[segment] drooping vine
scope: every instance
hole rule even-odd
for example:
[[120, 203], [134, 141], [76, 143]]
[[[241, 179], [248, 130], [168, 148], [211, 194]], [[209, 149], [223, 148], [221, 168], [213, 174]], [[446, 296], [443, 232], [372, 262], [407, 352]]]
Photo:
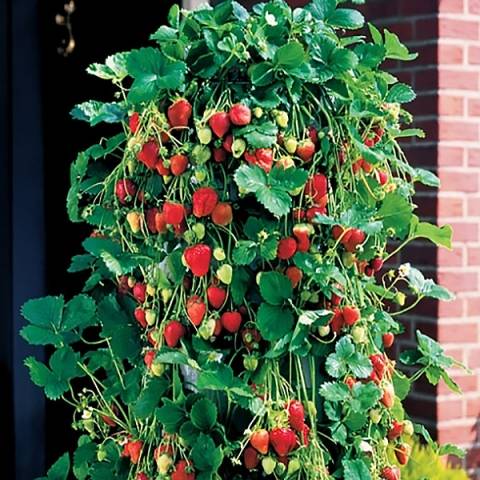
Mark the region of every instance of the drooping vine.
[[421, 434], [439, 453], [462, 454], [454, 445], [436, 446], [423, 426], [413, 424], [401, 406], [413, 382], [424, 375], [433, 385], [443, 379], [452, 390], [460, 391], [446, 371], [457, 364], [435, 341], [417, 331], [418, 347], [400, 354], [408, 373], [395, 367], [392, 345], [403, 327], [396, 319], [426, 297], [450, 301], [453, 295], [407, 263], [393, 269], [383, 264], [410, 241], [423, 237], [440, 247], [451, 248], [451, 228], [422, 222], [415, 214], [414, 183], [439, 187], [435, 174], [409, 165], [398, 142], [403, 137], [424, 136], [420, 130], [408, 127], [413, 118], [402, 106], [416, 98], [411, 88], [380, 68], [385, 59], [408, 61], [415, 58], [393, 33], [370, 26], [368, 36], [348, 33], [364, 26], [363, 15], [335, 0], [315, 0], [306, 7], [292, 10], [283, 0], [257, 4], [250, 13], [233, 1], [191, 12], [171, 8], [168, 24], [150, 36], [156, 45], [110, 56], [104, 64], [92, 64], [87, 71], [114, 84], [113, 102], [88, 101], [73, 108], [72, 117], [95, 125], [102, 122], [119, 124], [119, 133], [81, 152], [73, 164], [67, 206], [71, 221], [91, 224], [93, 233], [83, 242], [84, 253], [74, 256], [69, 271], [85, 274], [84, 292], [68, 301], [54, 296], [28, 301], [22, 309], [28, 324], [20, 332], [29, 343], [56, 347], [47, 365], [31, 357], [25, 360], [33, 382], [43, 388], [47, 398], [69, 402], [74, 412], [73, 426], [80, 434], [73, 462], [67, 453], [48, 471], [48, 479], [67, 478], [71, 469], [76, 479], [299, 479], [398, 480], [409, 458], [413, 433]]

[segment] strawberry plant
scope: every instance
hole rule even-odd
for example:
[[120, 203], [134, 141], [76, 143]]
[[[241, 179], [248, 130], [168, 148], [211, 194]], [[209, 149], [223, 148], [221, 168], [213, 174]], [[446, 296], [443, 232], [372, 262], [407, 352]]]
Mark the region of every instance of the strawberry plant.
[[[458, 364], [432, 339], [417, 331], [418, 348], [402, 352], [400, 360], [409, 370], [398, 369], [390, 349], [403, 329], [397, 318], [426, 298], [450, 301], [453, 295], [409, 264], [388, 268], [384, 264], [413, 239], [428, 239], [439, 247], [451, 248], [451, 228], [422, 222], [415, 213], [415, 185], [439, 186], [435, 174], [409, 165], [398, 142], [404, 137], [423, 136], [423, 131], [408, 126], [413, 119], [404, 106], [416, 97], [411, 88], [380, 68], [385, 59], [408, 61], [415, 58], [393, 33], [368, 25], [369, 35], [349, 34], [365, 25], [362, 15], [339, 0], [314, 0], [304, 8], [292, 9], [282, 0], [255, 5], [251, 14], [233, 0], [192, 12], [171, 8], [168, 23], [151, 36], [152, 46], [112, 55], [104, 64], [92, 64], [87, 72], [111, 82], [116, 92], [111, 102], [89, 101], [73, 108], [72, 117], [95, 125], [102, 122], [118, 125], [119, 133], [81, 152], [72, 166], [67, 208], [72, 222], [85, 222], [93, 228], [68, 270], [84, 274], [84, 291], [70, 300], [52, 296], [28, 301], [21, 310], [28, 324], [20, 332], [29, 343], [54, 347], [47, 365], [31, 357], [25, 360], [33, 382], [52, 400], [63, 400], [73, 407], [73, 428], [79, 432], [78, 448], [71, 458], [67, 453], [50, 470], [47, 478], [103, 479], [155, 480], [248, 478], [383, 480], [398, 479], [411, 454], [409, 440], [416, 431], [431, 441], [424, 427], [412, 424], [402, 406], [413, 382], [424, 375], [434, 385], [443, 380], [454, 392], [460, 390], [447, 372]], [[462, 453], [452, 445], [445, 445], [442, 453]]]

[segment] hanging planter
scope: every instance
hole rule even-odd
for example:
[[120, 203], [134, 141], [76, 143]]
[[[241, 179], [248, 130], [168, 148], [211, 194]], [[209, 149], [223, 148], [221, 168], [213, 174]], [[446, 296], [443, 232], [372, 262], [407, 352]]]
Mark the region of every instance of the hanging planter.
[[[385, 59], [409, 61], [415, 58], [394, 34], [370, 26], [369, 38], [346, 33], [363, 27], [363, 15], [332, 0], [317, 0], [293, 11], [281, 0], [254, 6], [252, 14], [233, 1], [191, 12], [171, 8], [168, 23], [151, 36], [156, 45], [110, 56], [105, 63], [90, 66], [88, 72], [113, 83], [116, 91], [113, 103], [90, 101], [73, 108], [72, 117], [91, 123], [119, 123], [121, 132], [80, 153], [73, 164], [67, 206], [72, 222], [87, 222], [94, 231], [82, 244], [85, 252], [74, 257], [69, 272], [86, 272], [83, 292], [67, 302], [63, 297], [47, 297], [26, 302], [22, 312], [29, 324], [20, 333], [30, 344], [56, 347], [47, 365], [30, 357], [25, 361], [33, 382], [43, 388], [48, 399], [68, 401], [74, 411], [73, 426], [81, 435], [73, 458], [73, 473], [76, 479], [298, 479], [399, 480], [401, 467], [408, 462], [414, 430], [442, 453], [463, 453], [452, 445], [437, 447], [422, 426], [412, 424], [401, 405], [413, 382], [425, 374], [433, 385], [443, 379], [454, 392], [460, 390], [445, 370], [458, 364], [433, 340], [417, 331], [418, 348], [402, 352], [399, 360], [410, 367], [410, 377], [395, 367], [392, 346], [403, 329], [396, 319], [426, 297], [450, 301], [453, 295], [410, 265], [384, 267], [384, 263], [413, 239], [426, 238], [440, 247], [451, 247], [451, 229], [419, 221], [412, 198], [416, 182], [438, 187], [436, 175], [409, 165], [397, 141], [403, 137], [423, 136], [423, 132], [408, 127], [412, 116], [401, 106], [416, 98], [411, 88], [379, 68]], [[47, 479], [67, 478], [72, 464], [67, 453], [49, 471]], [[399, 247], [386, 250], [390, 239]]]

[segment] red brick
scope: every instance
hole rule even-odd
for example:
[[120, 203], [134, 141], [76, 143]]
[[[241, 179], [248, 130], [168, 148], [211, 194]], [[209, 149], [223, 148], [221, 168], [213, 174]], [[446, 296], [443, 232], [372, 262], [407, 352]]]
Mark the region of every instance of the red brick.
[[480, 247], [468, 247], [467, 250], [467, 262], [468, 266], [476, 266], [480, 265]]
[[[438, 63], [443, 65], [448, 64], [462, 64], [464, 57], [464, 49], [461, 45], [439, 44], [438, 47], [437, 59]], [[422, 58], [422, 61], [426, 62]]]
[[439, 38], [456, 38], [468, 40], [479, 40], [479, 23], [475, 21], [454, 19], [450, 18], [440, 18], [439, 23]]
[[471, 116], [480, 116], [480, 99], [469, 99], [468, 102], [468, 115]]
[[[464, 152], [463, 148], [457, 147], [447, 147], [442, 145], [438, 150], [438, 166], [459, 166], [463, 165], [463, 152]], [[480, 157], [480, 149], [479, 151], [479, 159]]]
[[480, 0], [468, 0], [468, 9], [469, 13], [476, 14], [480, 14]]
[[438, 113], [443, 116], [462, 116], [464, 112], [464, 101], [463, 97], [457, 96], [451, 96], [442, 94], [438, 98]]
[[439, 124], [439, 139], [447, 141], [477, 141], [479, 138], [479, 125], [476, 123], [469, 123], [458, 121], [454, 121], [442, 120]]
[[[478, 386], [478, 379], [476, 375], [464, 374], [454, 374], [451, 375], [453, 379], [460, 387], [463, 392], [477, 392]], [[452, 393], [449, 389], [444, 382], [440, 382], [437, 389], [438, 394], [441, 395], [451, 394]]]
[[467, 307], [467, 316], [470, 317], [480, 317], [480, 297], [475, 297], [477, 298], [468, 298], [466, 299]]
[[477, 433], [476, 432], [476, 420], [472, 420], [472, 422], [465, 425], [457, 425], [441, 426], [438, 430], [437, 439], [439, 443], [451, 443], [460, 444], [471, 443], [475, 442]]
[[478, 417], [480, 414], [480, 398], [469, 398], [471, 399], [466, 399], [466, 413], [467, 417]]
[[449, 222], [452, 226], [454, 231], [453, 236], [453, 241], [458, 242], [478, 241], [479, 237], [479, 226], [478, 222]]
[[475, 217], [476, 217], [480, 216], [480, 198], [476, 197], [478, 198], [469, 198], [467, 201], [467, 208], [468, 216]]
[[462, 13], [464, 10], [464, 1], [462, 0], [439, 0], [439, 12], [444, 13]]
[[468, 352], [466, 366], [471, 369], [476, 369], [480, 368], [480, 348], [476, 348], [470, 349]]
[[460, 248], [455, 248], [451, 250], [443, 249], [443, 248], [438, 250], [438, 264], [444, 267], [461, 267], [463, 264], [463, 250]]
[[468, 62], [471, 64], [480, 64], [480, 47], [474, 46], [470, 46], [468, 49]]
[[467, 171], [444, 171], [443, 169], [439, 169], [439, 176], [441, 180], [443, 192], [477, 192], [479, 187], [478, 175], [473, 175]]
[[451, 89], [468, 90], [477, 91], [478, 87], [478, 83], [479, 77], [477, 72], [472, 72], [457, 70], [459, 71], [452, 70], [448, 70], [441, 68], [438, 77], [439, 88], [444, 89]]
[[437, 312], [437, 318], [460, 318], [464, 316], [465, 310], [465, 303], [464, 299], [456, 297], [453, 301], [442, 301], [438, 302]]
[[438, 276], [438, 282], [443, 286], [451, 290], [455, 293], [462, 292], [475, 292], [478, 287], [478, 276], [476, 272], [463, 272], [465, 271], [452, 272], [439, 272], [437, 276]]
[[473, 342], [477, 339], [478, 335], [478, 328], [477, 324], [473, 323], [461, 323], [457, 324], [444, 324], [439, 326], [438, 333], [438, 338], [439, 342], [452, 343], [458, 343]]
[[471, 166], [480, 166], [480, 149], [468, 149], [468, 165]]
[[459, 217], [463, 216], [464, 208], [464, 202], [462, 198], [452, 197], [447, 197], [439, 196], [437, 203], [437, 213], [439, 217]]
[[447, 421], [452, 420], [461, 419], [463, 414], [463, 402], [461, 398], [456, 397], [455, 399], [449, 400], [443, 400], [437, 403], [437, 421]]

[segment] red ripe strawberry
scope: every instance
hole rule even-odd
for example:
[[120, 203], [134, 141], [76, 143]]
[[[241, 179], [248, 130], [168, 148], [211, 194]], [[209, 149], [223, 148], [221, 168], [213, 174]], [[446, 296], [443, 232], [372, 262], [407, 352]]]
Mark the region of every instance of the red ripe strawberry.
[[260, 462], [260, 457], [255, 449], [251, 447], [246, 447], [243, 453], [243, 459], [244, 465], [247, 470], [251, 470], [256, 469]]
[[187, 309], [187, 314], [192, 324], [198, 327], [202, 322], [205, 316], [207, 309], [205, 302], [198, 296], [194, 295], [187, 300], [186, 311]]
[[217, 137], [221, 138], [229, 131], [230, 127], [230, 118], [227, 112], [217, 112], [210, 117], [209, 121], [209, 125], [212, 130]]
[[327, 196], [328, 188], [328, 182], [326, 176], [321, 173], [319, 173], [312, 176], [307, 182], [305, 186], [305, 195], [311, 199], [315, 205], [320, 206], [326, 206], [325, 197]]
[[249, 107], [243, 104], [233, 104], [229, 112], [229, 116], [231, 123], [237, 126], [243, 126], [248, 125], [251, 121], [251, 111]]
[[247, 162], [251, 164], [256, 165], [257, 163], [257, 159], [255, 153], [256, 152], [249, 152], [247, 149], [244, 153], [244, 157]]
[[179, 460], [175, 466], [175, 471], [171, 475], [171, 480], [195, 480], [195, 475], [192, 468], [189, 463], [185, 460]]
[[333, 236], [334, 240], [337, 240], [344, 235], [345, 231], [344, 227], [343, 227], [339, 225], [335, 225], [332, 229], [332, 238]]
[[315, 144], [317, 144], [318, 140], [318, 133], [317, 129], [313, 126], [310, 126], [308, 129], [308, 134], [311, 141]]
[[388, 333], [383, 334], [382, 338], [383, 344], [385, 348], [389, 348], [393, 345], [395, 338], [394, 334], [390, 332], [386, 332]]
[[109, 426], [110, 427], [114, 427], [116, 426], [116, 422], [110, 417], [106, 415], [101, 415], [101, 417], [105, 424]]
[[310, 248], [310, 241], [309, 237], [312, 231], [311, 226], [303, 224], [298, 224], [293, 227], [293, 233], [297, 241], [297, 251], [302, 252], [307, 252]]
[[153, 169], [155, 168], [159, 158], [159, 147], [155, 140], [150, 140], [143, 145], [141, 150], [137, 154], [137, 159], [142, 163], [149, 169]]
[[209, 303], [212, 307], [216, 309], [220, 309], [224, 304], [227, 297], [227, 291], [223, 288], [213, 285], [212, 285], [207, 288], [207, 298]]
[[381, 354], [374, 354], [369, 356], [369, 358], [375, 371], [380, 379], [382, 379], [384, 375], [386, 370], [386, 366], [385, 357]]
[[157, 233], [161, 234], [167, 232], [167, 224], [165, 220], [165, 215], [161, 212], [160, 212], [155, 215], [155, 224], [157, 231]]
[[242, 331], [242, 339], [244, 344], [248, 351], [252, 351], [253, 349], [258, 348], [260, 342], [262, 338], [258, 330], [253, 328], [247, 328]]
[[165, 176], [169, 176], [171, 172], [170, 171], [169, 167], [166, 166], [163, 159], [160, 156], [157, 163], [155, 166], [155, 168], [159, 175]]
[[335, 306], [336, 306], [340, 305], [342, 297], [341, 297], [337, 294], [336, 293], [332, 293], [330, 300], [331, 304]]
[[356, 380], [352, 377], [350, 376], [346, 378], [344, 382], [348, 387], [351, 390], [355, 386], [356, 382]]
[[226, 150], [223, 148], [213, 148], [212, 153], [213, 151], [213, 157], [215, 161], [215, 162], [220, 163], [224, 162], [226, 160], [227, 154]]
[[178, 344], [181, 338], [185, 335], [186, 331], [184, 326], [180, 322], [176, 320], [171, 320], [166, 326], [164, 332], [164, 337], [167, 344], [170, 348], [175, 348]]
[[260, 148], [255, 151], [256, 164], [266, 172], [269, 173], [272, 167], [273, 163], [273, 150], [269, 148]]
[[170, 159], [170, 168], [171, 172], [174, 176], [178, 176], [182, 175], [185, 171], [188, 165], [188, 158], [186, 155], [178, 154], [177, 155], [173, 155]]
[[140, 117], [138, 112], [134, 112], [129, 118], [129, 128], [131, 132], [131, 133], [135, 134], [138, 130], [140, 122]]
[[371, 266], [375, 272], [379, 272], [383, 267], [383, 265], [384, 263], [382, 258], [378, 257], [376, 258], [374, 258], [371, 262]]
[[153, 362], [155, 358], [156, 354], [157, 353], [153, 350], [150, 350], [146, 352], [144, 356], [144, 362], [148, 369], [150, 369]]
[[171, 127], [184, 127], [188, 126], [189, 121], [192, 114], [192, 107], [190, 103], [184, 98], [180, 98], [170, 105], [167, 111], [167, 116]]
[[165, 202], [162, 209], [163, 217], [164, 221], [168, 224], [175, 225], [179, 225], [184, 219], [186, 215], [184, 206], [178, 203], [169, 202]]
[[146, 298], [146, 285], [142, 283], [138, 282], [134, 285], [132, 292], [135, 299], [140, 303], [144, 303]]
[[292, 288], [296, 288], [300, 282], [303, 276], [303, 272], [297, 267], [295, 266], [291, 266], [286, 269], [285, 274], [290, 280], [292, 285]]
[[354, 174], [357, 174], [361, 170], [363, 163], [363, 158], [360, 158], [352, 164], [352, 170]]
[[403, 422], [401, 422], [394, 420], [388, 432], [387, 436], [389, 440], [394, 440], [398, 438], [402, 435], [404, 429], [404, 425]]
[[137, 474], [136, 480], [149, 480], [149, 478], [145, 473], [141, 472]]
[[254, 448], [260, 453], [264, 455], [268, 454], [269, 446], [269, 435], [268, 431], [264, 429], [260, 429], [253, 432], [250, 438], [250, 445]]
[[344, 320], [341, 309], [335, 308], [334, 310], [334, 314], [330, 321], [331, 328], [334, 333], [339, 334], [342, 329], [344, 325]]
[[145, 312], [143, 308], [137, 307], [134, 312], [134, 314], [135, 318], [142, 328], [146, 328], [147, 327], [146, 316]]
[[315, 145], [311, 139], [307, 139], [300, 142], [299, 143], [296, 150], [296, 155], [301, 158], [304, 162], [309, 162], [312, 158], [315, 152]]
[[306, 424], [304, 424], [301, 433], [301, 439], [303, 443], [303, 445], [307, 446], [309, 445], [309, 441], [310, 427]]
[[289, 401], [288, 408], [287, 407], [288, 413], [289, 423], [292, 428], [297, 431], [301, 432], [305, 423], [305, 415], [304, 408], [301, 402], [296, 400]]
[[382, 138], [384, 134], [384, 128], [382, 128], [382, 127], [378, 125], [373, 128], [374, 135], [373, 137], [375, 144], [379, 142]]
[[395, 466], [391, 467], [385, 467], [382, 471], [382, 476], [384, 480], [400, 480], [401, 478], [401, 473], [399, 468]]
[[226, 136], [222, 144], [222, 145], [226, 152], [231, 153], [232, 153], [232, 147], [234, 139], [232, 134]]
[[221, 317], [221, 322], [224, 329], [231, 333], [236, 333], [239, 329], [241, 325], [242, 321], [242, 315], [238, 312], [235, 311], [231, 312], [224, 312]]
[[311, 222], [315, 219], [317, 215], [325, 215], [327, 210], [326, 211], [326, 206], [321, 207], [317, 206], [315, 206], [307, 209], [305, 214], [307, 221]]
[[365, 160], [363, 160], [362, 167], [365, 173], [369, 174], [370, 173], [374, 170], [374, 166], [370, 163]]
[[395, 394], [394, 389], [392, 384], [389, 384], [384, 388], [383, 393], [381, 400], [382, 404], [387, 408], [392, 408], [394, 404], [395, 398]]
[[115, 193], [120, 203], [124, 205], [128, 203], [130, 199], [134, 197], [137, 191], [137, 187], [134, 182], [128, 179], [122, 179], [118, 180], [115, 186]]
[[137, 464], [139, 460], [141, 453], [142, 453], [143, 443], [140, 439], [135, 441], [130, 441], [126, 444], [125, 449], [127, 453], [127, 454], [130, 458], [132, 464]]
[[207, 216], [211, 214], [215, 208], [218, 202], [218, 194], [213, 188], [209, 187], [202, 187], [195, 191], [192, 197], [193, 209], [193, 214], [198, 218]]
[[364, 232], [359, 229], [354, 228], [349, 231], [350, 235], [349, 234], [347, 238], [347, 234], [343, 237], [342, 242], [345, 247], [347, 251], [352, 253], [356, 251], [357, 246], [364, 242], [366, 237]]
[[159, 232], [158, 231], [156, 223], [156, 215], [160, 213], [159, 209], [155, 207], [153, 208], [147, 209], [145, 214], [147, 227], [150, 232], [154, 234]]
[[202, 244], [198, 244], [186, 248], [184, 252], [184, 258], [187, 265], [191, 270], [193, 275], [200, 277], [206, 275], [209, 271], [212, 254], [212, 250], [208, 245]]
[[215, 321], [215, 328], [213, 334], [216, 337], [218, 337], [221, 333], [223, 329], [222, 323], [220, 319], [218, 317]]
[[277, 252], [277, 257], [283, 260], [287, 260], [294, 256], [297, 250], [297, 241], [291, 237], [287, 237], [280, 240], [278, 245]]
[[368, 137], [364, 139], [364, 145], [370, 148], [374, 146], [375, 145], [375, 141], [374, 138]]
[[130, 289], [129, 285], [128, 284], [128, 276], [124, 275], [119, 278], [118, 283], [117, 289], [119, 293], [123, 295], [128, 293]]
[[232, 222], [233, 218], [232, 206], [228, 203], [223, 202], [219, 202], [215, 207], [211, 215], [212, 220], [214, 224], [224, 226], [228, 225]]
[[405, 466], [408, 462], [411, 454], [411, 446], [408, 444], [404, 443], [395, 448], [395, 454], [398, 461], [401, 466]]
[[388, 173], [385, 173], [387, 172], [381, 170], [377, 170], [377, 177], [379, 184], [383, 186], [384, 185], [388, 182], [389, 178]]
[[360, 312], [357, 307], [351, 306], [345, 306], [342, 310], [342, 314], [344, 321], [344, 322], [347, 326], [351, 326], [355, 324], [360, 318]]
[[292, 449], [296, 446], [296, 436], [294, 432], [289, 428], [275, 428], [271, 430], [269, 435], [270, 443], [278, 456], [282, 457], [287, 456]]

